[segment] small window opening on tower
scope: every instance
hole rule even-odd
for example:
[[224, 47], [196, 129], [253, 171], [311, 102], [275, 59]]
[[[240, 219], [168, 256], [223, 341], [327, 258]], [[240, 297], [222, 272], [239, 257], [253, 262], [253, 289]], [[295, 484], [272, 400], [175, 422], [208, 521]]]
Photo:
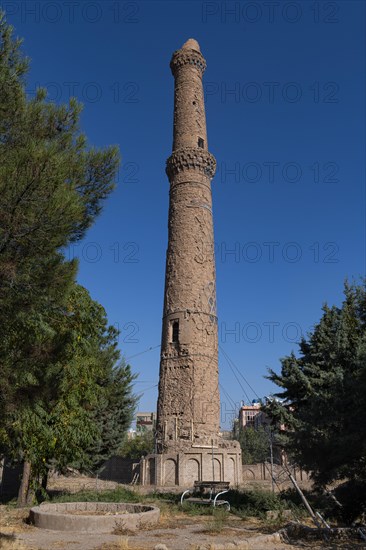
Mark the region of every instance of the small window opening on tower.
[[198, 140], [198, 147], [203, 148], [204, 148], [204, 139], [199, 137]]
[[172, 322], [172, 342], [174, 343], [178, 343], [179, 341], [179, 320], [175, 320], [173, 321]]

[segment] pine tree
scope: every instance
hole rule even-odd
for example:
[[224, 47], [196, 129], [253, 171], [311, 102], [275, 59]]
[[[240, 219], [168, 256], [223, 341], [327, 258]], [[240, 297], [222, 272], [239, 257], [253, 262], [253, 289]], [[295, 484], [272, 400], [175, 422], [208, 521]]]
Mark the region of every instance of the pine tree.
[[345, 284], [343, 307], [332, 307], [324, 306], [322, 318], [307, 339], [300, 342], [300, 358], [293, 354], [281, 360], [282, 367], [280, 375], [271, 370], [268, 378], [284, 390], [275, 395], [284, 399], [284, 404], [272, 399], [266, 407], [266, 412], [276, 421], [284, 422], [286, 426], [286, 445], [288, 451], [298, 465], [312, 473], [314, 480], [321, 485], [340, 479], [366, 480], [366, 313], [366, 291], [364, 285], [353, 285]]
[[[86, 139], [79, 129], [80, 105], [73, 99], [66, 105], [57, 105], [46, 100], [46, 91], [39, 89], [34, 99], [26, 98], [25, 85], [29, 62], [20, 49], [21, 41], [13, 38], [13, 30], [6, 22], [4, 14], [0, 11], [0, 320], [2, 331], [0, 342], [0, 373], [2, 382], [0, 392], [0, 454], [11, 447], [18, 439], [10, 439], [19, 422], [24, 426], [33, 426], [34, 432], [47, 426], [42, 419], [42, 405], [39, 410], [39, 394], [46, 378], [55, 343], [55, 318], [63, 315], [73, 289], [78, 262], [65, 259], [64, 250], [69, 244], [82, 238], [101, 210], [102, 202], [111, 192], [119, 161], [118, 149], [114, 147], [98, 150], [88, 147]], [[25, 462], [25, 470], [30, 476], [31, 442], [26, 444], [24, 434], [22, 446], [19, 441], [20, 456]], [[20, 500], [24, 502], [26, 482]], [[23, 416], [18, 415], [20, 407]]]

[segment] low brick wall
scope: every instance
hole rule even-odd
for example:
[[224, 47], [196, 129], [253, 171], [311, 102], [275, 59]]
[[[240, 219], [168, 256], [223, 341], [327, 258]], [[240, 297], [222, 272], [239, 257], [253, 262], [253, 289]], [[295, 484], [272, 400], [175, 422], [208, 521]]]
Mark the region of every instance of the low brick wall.
[[[242, 474], [243, 484], [246, 485], [260, 486], [264, 488], [269, 487], [272, 485], [270, 470], [270, 466], [262, 463], [247, 465], [249, 464], [242, 464]], [[300, 486], [306, 488], [310, 487], [312, 483], [308, 473], [303, 470], [296, 468], [292, 468], [291, 473], [299, 485]], [[281, 481], [277, 484], [283, 489], [294, 486], [293, 485], [289, 478], [281, 474]], [[273, 466], [274, 477], [277, 479], [281, 471], [282, 473], [282, 467], [275, 464]]]
[[113, 456], [105, 462], [98, 475], [94, 477], [90, 477], [78, 474], [66, 476], [55, 474], [50, 475], [48, 482], [48, 488], [52, 490], [57, 490], [68, 491], [74, 493], [85, 490], [94, 490], [98, 491], [110, 489], [114, 489], [121, 484], [131, 484], [135, 474], [139, 472], [139, 460], [125, 458], [117, 456]]
[[105, 462], [99, 474], [99, 478], [118, 482], [127, 484], [131, 483], [136, 473], [139, 473], [140, 464], [140, 460], [126, 458], [119, 456], [113, 456]]
[[53, 491], [60, 491], [64, 492], [77, 493], [81, 491], [101, 491], [115, 488], [121, 485], [121, 484], [115, 481], [103, 480], [96, 478], [89, 477], [81, 475], [67, 476], [53, 474], [49, 476], [47, 488]]

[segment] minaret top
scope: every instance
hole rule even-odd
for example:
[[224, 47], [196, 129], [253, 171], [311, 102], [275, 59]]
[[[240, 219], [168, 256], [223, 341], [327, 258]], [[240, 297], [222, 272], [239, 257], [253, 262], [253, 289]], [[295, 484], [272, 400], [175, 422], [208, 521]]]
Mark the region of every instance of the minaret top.
[[200, 47], [197, 41], [193, 38], [189, 38], [183, 45], [180, 50], [175, 51], [172, 57], [170, 65], [173, 75], [176, 76], [176, 71], [182, 67], [188, 65], [192, 66], [199, 71], [202, 77], [206, 67], [206, 63], [204, 58], [201, 52]]
[[200, 48], [199, 44], [195, 39], [191, 38], [190, 38], [183, 44], [182, 49], [192, 49], [197, 51], [200, 52]]

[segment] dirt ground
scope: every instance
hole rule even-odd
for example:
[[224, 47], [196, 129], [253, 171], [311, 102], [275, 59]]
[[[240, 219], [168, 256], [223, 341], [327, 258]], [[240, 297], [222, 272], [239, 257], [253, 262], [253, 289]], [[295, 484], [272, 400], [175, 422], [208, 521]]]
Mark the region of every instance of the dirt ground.
[[348, 549], [366, 549], [366, 545], [358, 544], [333, 544], [300, 542], [292, 545], [283, 541], [275, 540], [270, 535], [275, 529], [254, 518], [250, 518], [243, 520], [231, 514], [224, 521], [219, 521], [211, 516], [188, 516], [183, 513], [171, 513], [163, 508], [159, 524], [154, 528], [133, 533], [124, 533], [113, 535], [105, 534], [91, 535], [44, 530], [39, 529], [27, 523], [28, 509], [19, 510], [8, 506], [0, 506], [0, 550], [155, 550], [214, 550], [216, 546], [222, 550], [230, 543], [242, 544], [238, 548], [244, 548], [247, 540], [246, 548], [256, 550], [269, 550], [322, 549], [335, 550], [339, 548]]
[[[249, 550], [293, 550], [297, 549], [346, 550], [366, 550], [366, 544], [357, 543], [329, 544], [303, 541], [290, 544], [273, 535], [281, 526], [254, 518], [242, 519], [232, 514], [222, 518], [202, 515], [188, 515], [170, 506], [168, 502], [159, 501], [153, 503], [159, 507], [161, 512], [159, 524], [153, 528], [136, 532], [123, 532], [116, 534], [89, 534], [38, 529], [27, 522], [29, 509], [17, 509], [12, 506], [0, 505], [0, 550], [213, 550], [217, 549], [224, 550], [231, 543], [236, 543], [240, 549], [245, 547]], [[95, 489], [95, 480], [82, 477], [75, 480], [59, 476], [49, 484], [52, 489], [73, 492], [78, 492], [82, 489], [90, 488]], [[113, 488], [119, 484], [101, 481], [99, 490]], [[143, 495], [150, 492], [141, 486], [135, 489]]]

